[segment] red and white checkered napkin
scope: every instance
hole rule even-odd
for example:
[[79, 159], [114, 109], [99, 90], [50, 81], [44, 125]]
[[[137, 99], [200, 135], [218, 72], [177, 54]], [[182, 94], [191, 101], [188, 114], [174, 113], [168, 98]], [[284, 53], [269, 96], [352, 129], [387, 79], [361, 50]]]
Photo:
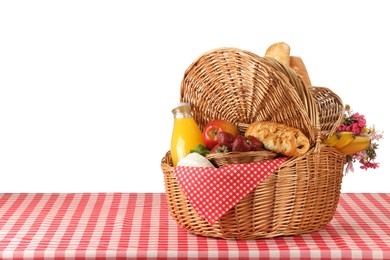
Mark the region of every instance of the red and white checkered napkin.
[[237, 203], [248, 194], [278, 168], [287, 158], [286, 157], [244, 164], [235, 164], [224, 166], [219, 168], [205, 167], [200, 167], [180, 166], [174, 167], [174, 173], [182, 190], [198, 214], [206, 220], [211, 225]]

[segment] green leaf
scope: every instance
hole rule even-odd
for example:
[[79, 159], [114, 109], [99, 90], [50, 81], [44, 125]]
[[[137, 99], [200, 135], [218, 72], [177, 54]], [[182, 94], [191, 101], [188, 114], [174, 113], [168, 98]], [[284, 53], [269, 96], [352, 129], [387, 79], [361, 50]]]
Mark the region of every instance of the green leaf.
[[199, 145], [193, 149], [189, 151], [191, 152], [189, 153], [197, 153], [203, 156], [207, 155], [207, 153], [208, 155], [210, 151], [209, 150], [205, 145], [199, 144], [201, 145]]

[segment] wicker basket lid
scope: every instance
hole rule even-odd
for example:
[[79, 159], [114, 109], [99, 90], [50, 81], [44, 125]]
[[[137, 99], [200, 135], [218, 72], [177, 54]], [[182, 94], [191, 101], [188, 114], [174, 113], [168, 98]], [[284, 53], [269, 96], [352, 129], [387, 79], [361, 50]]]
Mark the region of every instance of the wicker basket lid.
[[[282, 123], [300, 129], [310, 140], [314, 145], [316, 136], [316, 118], [309, 118], [317, 108], [311, 98], [307, 96], [308, 90], [304, 93], [298, 91], [303, 87], [299, 85], [301, 81], [299, 77], [293, 73], [286, 75], [286, 68], [268, 59], [247, 51], [235, 48], [218, 48], [205, 53], [192, 63], [185, 72], [181, 87], [181, 102], [186, 102], [191, 105], [194, 118], [202, 130], [209, 120], [218, 119], [224, 119], [236, 124], [243, 123], [249, 124], [256, 121], [266, 121]], [[304, 95], [308, 98], [309, 102], [305, 102]]]

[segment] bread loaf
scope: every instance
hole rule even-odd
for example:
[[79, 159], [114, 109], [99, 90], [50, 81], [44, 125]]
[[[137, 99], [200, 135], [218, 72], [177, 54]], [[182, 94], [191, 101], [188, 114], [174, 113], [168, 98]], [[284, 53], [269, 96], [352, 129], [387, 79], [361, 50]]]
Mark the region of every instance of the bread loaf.
[[275, 43], [269, 46], [266, 51], [264, 56], [267, 57], [273, 58], [275, 59], [282, 64], [288, 67], [290, 66], [290, 47], [287, 43], [281, 42], [277, 42], [279, 43]]
[[290, 157], [299, 156], [304, 154], [308, 151], [310, 147], [310, 143], [308, 139], [300, 130], [296, 128], [290, 127], [286, 125], [278, 123], [266, 122], [255, 122], [250, 124], [245, 133], [246, 136], [252, 135], [262, 141], [265, 148], [268, 150], [285, 155]]
[[294, 70], [297, 75], [300, 76], [305, 86], [312, 86], [307, 70], [303, 61], [299, 56], [290, 56], [290, 68]]

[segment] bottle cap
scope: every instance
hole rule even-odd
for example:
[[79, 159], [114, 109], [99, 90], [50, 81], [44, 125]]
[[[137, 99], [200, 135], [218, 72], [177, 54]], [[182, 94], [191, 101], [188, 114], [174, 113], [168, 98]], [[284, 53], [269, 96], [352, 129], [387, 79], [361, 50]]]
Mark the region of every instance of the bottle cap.
[[[177, 110], [182, 110], [182, 109], [186, 110], [191, 110], [191, 106], [188, 103], [182, 102], [180, 103], [179, 103], [173, 107], [172, 112], [176, 111]], [[183, 108], [181, 109], [179, 108]]]
[[172, 108], [174, 109], [180, 107], [190, 107], [190, 105], [189, 104], [185, 102], [180, 102], [182, 103], [179, 103]]
[[182, 102], [182, 103], [177, 104], [172, 110], [172, 112], [175, 116], [176, 118], [187, 117], [192, 117], [192, 115], [191, 106], [187, 103]]

